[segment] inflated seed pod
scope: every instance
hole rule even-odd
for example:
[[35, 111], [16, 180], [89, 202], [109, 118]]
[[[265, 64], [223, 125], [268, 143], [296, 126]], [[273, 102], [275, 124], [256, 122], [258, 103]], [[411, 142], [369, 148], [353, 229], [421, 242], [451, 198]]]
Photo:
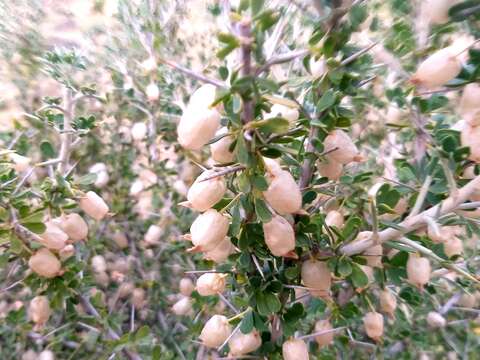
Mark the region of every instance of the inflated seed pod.
[[147, 125], [143, 122], [138, 122], [134, 123], [131, 129], [131, 133], [132, 139], [136, 141], [140, 141], [144, 139], [146, 137], [147, 133]]
[[394, 313], [397, 306], [397, 300], [394, 294], [390, 290], [386, 289], [382, 290], [381, 291], [379, 297], [381, 311], [390, 315], [393, 316]]
[[439, 313], [434, 311], [430, 311], [427, 315], [427, 322], [430, 327], [435, 328], [442, 328], [446, 326], [446, 319]]
[[255, 351], [261, 346], [262, 342], [261, 337], [258, 331], [255, 330], [247, 334], [244, 334], [240, 331], [238, 331], [232, 336], [228, 342], [230, 350], [229, 356], [239, 356], [247, 354]]
[[265, 158], [264, 156], [263, 161], [265, 165], [265, 169], [267, 173], [268, 176], [273, 176], [278, 174], [282, 172], [283, 171], [280, 164], [276, 160], [269, 158]]
[[135, 288], [132, 293], [131, 296], [131, 302], [132, 304], [137, 310], [142, 308], [146, 305], [146, 301], [145, 296], [146, 298], [145, 290], [142, 288]]
[[460, 72], [462, 68], [461, 62], [457, 56], [453, 52], [451, 48], [444, 48], [432, 54], [419, 65], [416, 72], [411, 78], [411, 82], [428, 89], [436, 88], [445, 84], [456, 77]]
[[194, 245], [193, 251], [210, 251], [216, 248], [222, 240], [223, 241], [227, 234], [229, 226], [229, 219], [224, 215], [213, 209], [209, 209], [205, 213], [201, 214], [195, 219], [190, 228], [191, 240]]
[[458, 2], [458, 0], [423, 0], [420, 4], [420, 17], [425, 21], [430, 24], [434, 25], [439, 24], [444, 24], [448, 22], [449, 18], [448, 12], [451, 6]]
[[192, 301], [190, 297], [183, 297], [175, 303], [172, 307], [172, 312], [177, 315], [181, 316], [186, 315], [190, 313], [192, 309]]
[[60, 272], [61, 268], [61, 264], [57, 257], [51, 252], [46, 248], [41, 248], [35, 253], [31, 256], [28, 263], [31, 270], [43, 277], [52, 278], [58, 276]]
[[310, 71], [314, 78], [317, 78], [322, 77], [326, 70], [326, 63], [324, 58], [323, 57], [316, 59], [313, 55], [310, 59], [309, 63]]
[[193, 282], [190, 278], [182, 278], [179, 283], [179, 289], [181, 294], [185, 296], [190, 296], [193, 291], [195, 290], [195, 286]]
[[463, 243], [461, 239], [455, 236], [450, 238], [444, 242], [444, 250], [445, 254], [449, 257], [451, 257], [455, 255], [461, 255], [463, 251]]
[[156, 173], [149, 169], [143, 169], [138, 173], [139, 178], [143, 183], [147, 188], [156, 184], [158, 180], [158, 175], [157, 177]]
[[326, 151], [331, 151], [326, 155], [327, 159], [331, 162], [335, 162], [343, 164], [347, 164], [359, 160], [359, 153], [358, 149], [348, 134], [342, 130], [336, 129], [331, 132], [324, 140], [324, 147]]
[[144, 184], [140, 179], [136, 179], [136, 180], [132, 182], [129, 190], [129, 194], [134, 197], [135, 197], [142, 193], [142, 192], [145, 188]]
[[283, 118], [287, 120], [291, 123], [293, 123], [297, 121], [299, 117], [299, 112], [297, 108], [290, 107], [280, 104], [274, 104], [271, 108], [270, 112], [269, 113], [265, 115], [265, 119], [279, 117]]
[[205, 346], [209, 348], [216, 348], [223, 344], [230, 335], [232, 331], [231, 327], [226, 317], [222, 315], [213, 315], [205, 324], [203, 328], [199, 337], [203, 344]]
[[344, 217], [342, 213], [336, 210], [332, 210], [328, 212], [325, 220], [325, 224], [330, 227], [333, 226], [337, 228], [338, 229], [342, 229], [344, 225]]
[[116, 245], [121, 249], [128, 247], [128, 239], [125, 234], [121, 231], [115, 231], [112, 236], [112, 238]]
[[208, 251], [204, 253], [204, 259], [213, 261], [216, 263], [221, 263], [227, 260], [228, 256], [235, 252], [235, 248], [231, 241], [229, 237], [225, 237], [213, 250]]
[[303, 282], [306, 287], [310, 288], [309, 291], [313, 297], [324, 298], [328, 296], [331, 285], [331, 274], [326, 263], [321, 261], [313, 260], [308, 260], [302, 263], [301, 276]]
[[88, 225], [81, 216], [75, 213], [71, 213], [63, 216], [60, 220], [60, 226], [63, 231], [68, 235], [69, 239], [75, 242], [86, 239], [88, 235]]
[[216, 177], [208, 180], [203, 180], [217, 173], [214, 171], [209, 170], [205, 171], [197, 178], [188, 191], [187, 196], [190, 208], [202, 212], [207, 210], [214, 206], [219, 201], [222, 199], [226, 191], [226, 184], [223, 176]]
[[91, 263], [93, 271], [97, 273], [102, 273], [107, 271], [107, 264], [105, 258], [101, 255], [96, 255], [91, 258]]
[[[231, 135], [227, 135], [215, 142], [210, 145], [211, 155], [212, 159], [216, 162], [221, 164], [233, 162], [235, 159], [235, 155], [233, 151], [230, 151], [230, 148], [234, 140]], [[217, 131], [215, 135], [218, 136], [229, 133], [227, 127], [223, 127]]]
[[40, 234], [39, 241], [46, 247], [53, 250], [59, 250], [65, 247], [68, 239], [68, 235], [55, 223], [51, 221], [45, 223], [46, 227], [44, 233]]
[[29, 317], [34, 323], [40, 327], [44, 325], [48, 320], [51, 315], [51, 310], [47, 296], [35, 296], [31, 301], [28, 309], [28, 313]]
[[295, 234], [292, 226], [286, 219], [278, 215], [273, 215], [271, 219], [268, 223], [263, 223], [263, 231], [266, 245], [274, 256], [297, 257], [294, 251], [295, 247]]
[[145, 92], [149, 101], [155, 101], [159, 99], [160, 93], [158, 86], [154, 83], [152, 82], [146, 87]]
[[45, 350], [41, 352], [40, 352], [37, 360], [55, 360], [55, 356], [53, 352], [50, 350]]
[[467, 123], [461, 131], [461, 142], [462, 146], [470, 148], [470, 154], [468, 158], [473, 162], [480, 163], [480, 126], [472, 126]]
[[414, 254], [410, 254], [407, 263], [407, 273], [408, 281], [414, 285], [419, 287], [423, 287], [430, 280], [431, 268], [429, 260], [427, 258], [419, 257]]
[[457, 303], [458, 305], [459, 306], [469, 308], [475, 308], [477, 305], [477, 294], [475, 293], [471, 294], [465, 293], [463, 293]]
[[214, 108], [210, 106], [215, 99], [215, 87], [208, 84], [197, 89], [191, 98], [182, 116], [177, 128], [178, 140], [182, 147], [192, 150], [198, 150], [214, 137], [220, 123], [220, 113]]
[[154, 57], [152, 56], [151, 56], [140, 63], [140, 67], [145, 73], [149, 73], [154, 71], [157, 67], [157, 63]]
[[31, 159], [28, 157], [23, 156], [16, 153], [10, 153], [8, 156], [13, 163], [13, 167], [15, 171], [19, 173], [25, 171], [30, 168]]
[[75, 248], [72, 244], [68, 244], [62, 249], [58, 252], [60, 259], [63, 261], [69, 258], [75, 254]]
[[334, 337], [334, 332], [329, 330], [332, 330], [333, 328], [329, 320], [319, 320], [315, 323], [314, 332], [315, 333], [326, 332], [315, 336], [315, 340], [320, 348], [330, 345], [333, 341]]
[[97, 163], [95, 164], [89, 168], [89, 173], [95, 174], [96, 175], [96, 179], [94, 183], [95, 187], [101, 188], [105, 187], [108, 183], [109, 179], [109, 174], [108, 174], [106, 165], [103, 163]]
[[383, 335], [384, 329], [384, 321], [383, 317], [380, 313], [374, 312], [369, 312], [364, 316], [363, 320], [365, 331], [369, 337], [376, 341], [380, 340]]
[[342, 164], [338, 162], [325, 160], [326, 161], [317, 162], [317, 168], [320, 173], [321, 176], [326, 177], [330, 180], [337, 180], [341, 177], [343, 170], [343, 164]]
[[472, 126], [480, 126], [480, 104], [478, 100], [480, 97], [480, 85], [477, 83], [470, 83], [464, 87], [458, 110], [459, 114]]
[[265, 199], [274, 210], [281, 215], [296, 213], [302, 208], [302, 197], [300, 189], [293, 177], [288, 171], [283, 171], [267, 176], [267, 180], [269, 183], [268, 189], [263, 194]]
[[292, 339], [284, 342], [282, 346], [282, 350], [283, 360], [309, 360], [309, 353], [307, 344], [303, 340], [299, 339]]
[[150, 225], [147, 231], [144, 236], [144, 241], [149, 245], [154, 245], [158, 244], [163, 234], [163, 230], [160, 226], [156, 225]]
[[38, 360], [38, 354], [33, 350], [30, 349], [28, 350], [22, 354], [21, 360]]
[[226, 279], [227, 275], [218, 273], [205, 273], [198, 278], [196, 282], [196, 290], [201, 296], [205, 296], [216, 295], [225, 291], [226, 283]]
[[81, 197], [79, 204], [80, 208], [89, 216], [96, 220], [100, 220], [104, 218], [107, 214], [109, 210], [108, 206], [105, 202], [99, 195], [92, 191], [90, 191], [85, 194], [85, 196]]

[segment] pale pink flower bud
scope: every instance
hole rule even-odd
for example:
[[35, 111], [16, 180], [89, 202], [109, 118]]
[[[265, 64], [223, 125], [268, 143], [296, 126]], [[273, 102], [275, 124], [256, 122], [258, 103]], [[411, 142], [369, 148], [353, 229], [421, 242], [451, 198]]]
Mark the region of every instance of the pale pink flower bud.
[[205, 296], [216, 295], [225, 291], [226, 283], [226, 279], [227, 275], [218, 273], [205, 273], [198, 278], [196, 282], [196, 290], [200, 295]]
[[283, 360], [309, 360], [309, 353], [307, 344], [303, 340], [299, 339], [292, 339], [284, 342], [282, 346], [282, 350]]
[[209, 348], [216, 348], [223, 344], [230, 335], [232, 330], [227, 318], [221, 315], [213, 315], [205, 324], [203, 328], [199, 337], [203, 344], [205, 346]]
[[358, 161], [359, 157], [359, 152], [356, 146], [351, 139], [347, 133], [342, 130], [336, 129], [331, 132], [325, 139], [323, 144], [324, 144], [325, 151], [331, 151], [326, 155], [327, 159], [331, 162], [335, 162], [343, 164], [347, 164], [354, 161]]
[[72, 241], [78, 241], [86, 239], [88, 235], [88, 225], [81, 216], [75, 213], [70, 213], [72, 214], [64, 215], [60, 220], [60, 225], [61, 229], [65, 232]]
[[265, 199], [276, 212], [282, 215], [296, 213], [302, 208], [302, 197], [300, 189], [293, 177], [288, 171], [281, 171], [266, 177], [269, 183], [269, 187], [263, 194]]
[[215, 174], [215, 171], [207, 170], [202, 173], [195, 181], [190, 188], [187, 194], [187, 198], [190, 206], [195, 210], [203, 212], [214, 206], [219, 201], [222, 199], [226, 191], [226, 186], [224, 178], [221, 176], [207, 180], [203, 180]]
[[331, 274], [326, 263], [321, 261], [313, 260], [308, 260], [302, 263], [301, 276], [303, 282], [306, 287], [310, 288], [309, 291], [314, 297], [323, 298], [328, 297], [331, 284]]
[[243, 334], [241, 331], [237, 331], [228, 342], [230, 350], [230, 356], [239, 356], [247, 354], [252, 352], [256, 350], [261, 346], [262, 342], [261, 337], [258, 331], [255, 330], [247, 334]]
[[180, 281], [179, 285], [180, 293], [185, 296], [190, 296], [193, 291], [195, 290], [195, 286], [190, 278], [182, 278]]
[[28, 263], [32, 271], [43, 277], [52, 278], [58, 276], [60, 272], [61, 268], [61, 264], [57, 257], [51, 252], [46, 248], [41, 248], [35, 253], [31, 256]]
[[204, 213], [198, 216], [192, 224], [190, 228], [191, 238], [196, 250], [201, 251], [210, 251], [216, 248], [221, 241], [226, 237], [229, 226], [229, 219], [224, 215], [213, 209], [209, 209]]
[[85, 213], [91, 217], [96, 220], [100, 220], [104, 218], [107, 214], [109, 210], [108, 206], [105, 202], [99, 195], [92, 191], [88, 191], [80, 200], [79, 206]]
[[383, 336], [384, 328], [384, 321], [383, 317], [380, 313], [374, 312], [369, 312], [364, 316], [363, 321], [365, 330], [368, 336], [377, 342]]
[[[315, 340], [320, 348], [330, 345], [333, 341], [334, 337], [334, 333], [335, 332], [331, 331], [326, 333], [315, 336]], [[315, 333], [325, 332], [333, 329], [333, 328], [329, 320], [319, 320], [315, 323], [314, 332]]]
[[273, 215], [271, 219], [268, 223], [264, 223], [263, 226], [264, 237], [266, 245], [274, 256], [297, 257], [294, 252], [295, 246], [295, 234], [292, 226], [286, 219], [278, 215]]

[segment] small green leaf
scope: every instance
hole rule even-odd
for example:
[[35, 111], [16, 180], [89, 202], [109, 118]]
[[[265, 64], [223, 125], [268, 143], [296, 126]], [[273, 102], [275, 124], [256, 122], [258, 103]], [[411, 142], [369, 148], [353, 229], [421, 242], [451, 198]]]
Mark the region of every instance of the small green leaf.
[[245, 141], [242, 132], [238, 137], [236, 143], [235, 151], [236, 155], [237, 158], [240, 163], [245, 165], [249, 165], [250, 160], [250, 156], [247, 149]]
[[232, 109], [235, 114], [240, 114], [243, 108], [243, 103], [241, 98], [240, 95], [235, 93], [235, 94], [232, 95]]
[[22, 252], [23, 248], [23, 244], [21, 240], [16, 237], [17, 236], [12, 235], [10, 239], [10, 251], [15, 254], [19, 254]]
[[31, 231], [37, 234], [43, 234], [41, 233], [45, 232], [46, 226], [42, 223], [33, 223], [29, 222], [31, 223], [22, 223], [23, 227], [24, 226]]
[[329, 108], [335, 104], [336, 98], [335, 92], [331, 89], [330, 89], [322, 95], [322, 96], [317, 104], [317, 108], [318, 112], [322, 112]]
[[253, 312], [251, 311], [249, 311], [243, 318], [241, 322], [240, 329], [240, 330], [243, 334], [247, 334], [251, 332], [253, 330], [254, 324], [254, 319]]
[[266, 223], [270, 221], [272, 217], [272, 215], [266, 204], [263, 200], [259, 198], [255, 198], [255, 213], [262, 223]]
[[93, 173], [89, 173], [79, 178], [76, 182], [80, 185], [84, 185], [84, 186], [93, 184], [96, 180], [97, 179], [97, 175]]
[[262, 9], [264, 5], [264, 0], [251, 0], [251, 11], [253, 16], [257, 15]]
[[352, 272], [352, 266], [349, 260], [347, 259], [343, 258], [338, 261], [337, 266], [338, 273], [343, 277], [345, 277], [349, 276]]
[[288, 309], [285, 313], [283, 317], [285, 321], [286, 322], [292, 324], [296, 323], [298, 321], [305, 316], [305, 313], [303, 305], [299, 302], [297, 302]]
[[146, 337], [150, 334], [150, 330], [148, 326], [144, 325], [146, 326], [143, 326], [136, 332], [135, 337], [135, 341], [138, 341]]
[[54, 158], [56, 154], [55, 150], [51, 143], [47, 141], [43, 141], [40, 145], [40, 149], [42, 154], [45, 158]]
[[259, 128], [264, 131], [270, 133], [283, 133], [287, 131], [290, 125], [288, 120], [278, 117], [273, 117], [275, 118], [271, 118], [262, 120], [252, 123], [252, 126]]
[[255, 175], [250, 178], [250, 180], [252, 185], [257, 189], [261, 191], [265, 191], [268, 189], [268, 185], [267, 181], [264, 176], [260, 175]]
[[367, 276], [359, 266], [355, 264], [353, 264], [352, 268], [352, 272], [350, 278], [353, 284], [356, 288], [362, 288], [368, 285], [368, 278]]

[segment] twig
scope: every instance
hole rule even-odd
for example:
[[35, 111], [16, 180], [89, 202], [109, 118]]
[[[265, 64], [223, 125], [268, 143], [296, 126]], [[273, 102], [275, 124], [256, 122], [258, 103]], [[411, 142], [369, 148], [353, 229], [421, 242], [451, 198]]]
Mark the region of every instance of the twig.
[[263, 272], [259, 264], [258, 260], [254, 254], [252, 254], [252, 258], [256, 267], [260, 274], [263, 279], [265, 280], [265, 277]]
[[[409, 218], [400, 223], [396, 229], [388, 228], [379, 232], [379, 241], [384, 242], [401, 237], [404, 234], [418, 229], [422, 227], [426, 224], [426, 218], [430, 217], [434, 218], [442, 216], [456, 210], [459, 205], [467, 201], [473, 192], [480, 187], [480, 175], [458, 190], [457, 197], [450, 196], [442, 202], [419, 214]], [[373, 245], [372, 239], [367, 239], [365, 240], [345, 245], [340, 248], [340, 252], [346, 255], [352, 255], [361, 253]]]
[[333, 329], [325, 330], [317, 332], [302, 336], [296, 338], [301, 340], [313, 338], [317, 336], [318, 336], [331, 333], [333, 332], [337, 332], [346, 328], [346, 326], [342, 326], [342, 327], [335, 328]]
[[65, 109], [64, 114], [63, 129], [64, 133], [61, 134], [61, 146], [59, 156], [60, 162], [58, 168], [59, 172], [63, 175], [68, 165], [69, 156], [70, 151], [71, 135], [68, 133], [72, 130], [71, 126], [71, 122], [74, 116], [73, 111], [74, 107], [72, 89], [65, 89], [64, 103]]
[[415, 216], [420, 212], [431, 184], [432, 180], [433, 180], [432, 176], [428, 175], [425, 180], [420, 190], [414, 206], [410, 213], [409, 217], [411, 217]]
[[466, 270], [462, 269], [454, 263], [451, 263], [435, 254], [433, 251], [427, 248], [412, 240], [403, 237], [397, 240], [400, 243], [407, 245], [421, 253], [423, 255], [435, 261], [440, 263], [443, 267], [447, 268], [477, 283], [480, 283], [480, 281]]
[[221, 351], [223, 348], [228, 342], [236, 333], [240, 329], [241, 323], [241, 321], [234, 329], [224, 342], [216, 349], [219, 351]]
[[31, 167], [20, 181], [17, 185], [13, 192], [12, 191], [12, 196], [14, 196], [18, 192], [28, 179], [33, 173], [35, 169], [34, 167]]
[[[252, 42], [253, 40], [251, 30], [251, 20], [248, 18], [244, 18], [239, 24], [239, 31], [241, 43], [240, 53], [242, 66], [242, 76], [247, 77], [252, 74], [251, 54], [252, 48]], [[254, 104], [252, 99], [244, 100], [244, 109], [241, 116], [242, 122], [245, 124], [253, 120], [254, 114]]]
[[[82, 295], [79, 295], [80, 301], [87, 312], [98, 320], [102, 320], [101, 316], [95, 308], [90, 302], [88, 298]], [[142, 358], [136, 353], [127, 349], [123, 349], [122, 351], [127, 358], [131, 360], [142, 360]], [[120, 337], [114, 330], [107, 326], [106, 328], [107, 334], [111, 339], [116, 340], [120, 339]]]
[[245, 166], [241, 165], [239, 165], [217, 172], [216, 173], [204, 178], [198, 182], [202, 182], [217, 178], [234, 172], [240, 171], [245, 169]]
[[214, 85], [218, 87], [225, 88], [226, 86], [224, 83], [218, 80], [211, 78], [205, 76], [192, 70], [175, 63], [175, 62], [168, 60], [164, 59], [160, 59], [160, 62], [185, 74], [192, 78], [199, 80], [203, 82], [208, 83]]
[[218, 293], [218, 295], [223, 302], [235, 313], [238, 314], [239, 312], [239, 311], [222, 293]]
[[254, 74], [257, 75], [257, 76], [266, 71], [271, 67], [274, 65], [281, 64], [287, 62], [288, 62], [297, 58], [302, 58], [306, 56], [309, 52], [309, 50], [307, 49], [300, 49], [302, 50], [297, 50], [284, 54], [274, 57], [269, 60], [264, 64], [262, 66], [258, 67]]
[[443, 315], [447, 313], [459, 300], [461, 296], [461, 293], [456, 293], [440, 308], [438, 312]]
[[378, 40], [377, 42], [375, 42], [365, 48], [358, 51], [342, 61], [340, 64], [340, 66], [345, 66], [349, 64], [354, 61], [361, 56], [366, 53], [378, 44]]

